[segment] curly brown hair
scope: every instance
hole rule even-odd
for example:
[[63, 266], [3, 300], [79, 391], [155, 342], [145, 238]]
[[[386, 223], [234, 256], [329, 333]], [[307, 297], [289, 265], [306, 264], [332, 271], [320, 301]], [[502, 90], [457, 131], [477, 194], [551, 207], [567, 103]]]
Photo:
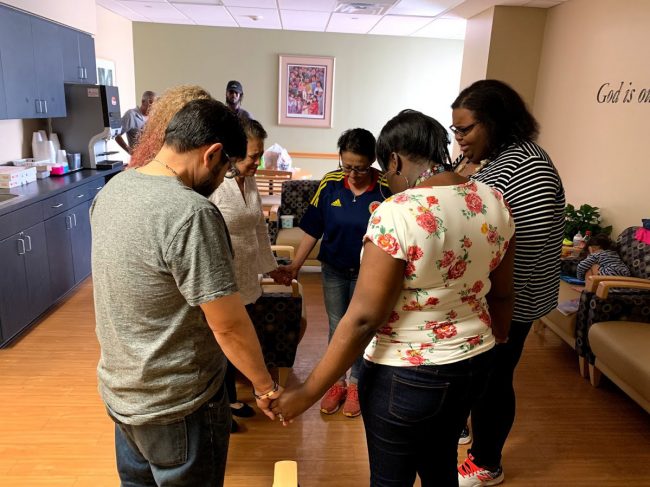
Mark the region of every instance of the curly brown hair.
[[181, 85], [166, 90], [153, 104], [147, 121], [135, 147], [128, 168], [140, 167], [150, 162], [163, 146], [166, 128], [175, 114], [190, 101], [200, 99], [211, 99], [211, 94], [201, 87], [196, 85]]

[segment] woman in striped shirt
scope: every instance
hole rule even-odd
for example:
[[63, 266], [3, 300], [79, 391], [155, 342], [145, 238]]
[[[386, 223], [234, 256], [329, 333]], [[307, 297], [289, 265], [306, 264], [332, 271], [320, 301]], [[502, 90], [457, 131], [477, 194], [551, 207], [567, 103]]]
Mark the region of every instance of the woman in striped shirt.
[[564, 227], [565, 196], [563, 186], [558, 173], [547, 153], [535, 143], [538, 133], [538, 124], [517, 92], [505, 83], [495, 80], [480, 80], [464, 89], [452, 104], [452, 131], [463, 155], [456, 161], [458, 171], [495, 188], [502, 192], [514, 215], [517, 245], [514, 266], [515, 307], [507, 342], [496, 346], [496, 360], [486, 394], [472, 407], [472, 429], [474, 441], [468, 457], [458, 468], [460, 487], [471, 487], [500, 484], [504, 478], [501, 462], [501, 453], [515, 417], [514, 370], [522, 353], [526, 337], [534, 321], [547, 313], [556, 306], [559, 286], [559, 266]]

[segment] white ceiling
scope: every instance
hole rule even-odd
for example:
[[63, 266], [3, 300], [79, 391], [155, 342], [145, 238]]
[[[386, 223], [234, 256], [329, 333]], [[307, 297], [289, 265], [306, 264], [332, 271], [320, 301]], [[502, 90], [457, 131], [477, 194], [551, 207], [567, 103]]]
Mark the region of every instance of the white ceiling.
[[467, 19], [495, 5], [549, 8], [568, 0], [96, 0], [97, 4], [133, 21], [145, 22], [268, 29], [405, 36], [453, 39], [463, 39], [465, 35], [465, 24]]

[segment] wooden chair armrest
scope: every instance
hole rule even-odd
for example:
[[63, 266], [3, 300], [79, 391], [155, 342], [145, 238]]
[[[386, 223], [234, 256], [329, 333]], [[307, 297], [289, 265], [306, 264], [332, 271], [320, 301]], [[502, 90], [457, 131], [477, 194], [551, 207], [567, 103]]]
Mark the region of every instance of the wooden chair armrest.
[[279, 209], [279, 205], [272, 205], [269, 210], [269, 221], [276, 221], [276, 223], [279, 219], [278, 214]]
[[596, 292], [598, 285], [603, 281], [609, 281], [613, 282], [624, 281], [632, 281], [637, 280], [641, 282], [649, 282], [644, 279], [635, 278], [627, 276], [616, 276], [598, 275], [590, 276], [586, 281], [585, 286], [585, 290], [589, 292]]
[[650, 290], [650, 280], [637, 278], [628, 277], [627, 280], [620, 279], [612, 280], [602, 280], [598, 285], [596, 292], [596, 297], [603, 299], [607, 299], [610, 289], [617, 288], [622, 288], [642, 290]]
[[271, 250], [277, 253], [285, 253], [287, 254], [289, 259], [292, 260], [294, 259], [294, 254], [295, 250], [293, 246], [287, 245], [271, 245]]

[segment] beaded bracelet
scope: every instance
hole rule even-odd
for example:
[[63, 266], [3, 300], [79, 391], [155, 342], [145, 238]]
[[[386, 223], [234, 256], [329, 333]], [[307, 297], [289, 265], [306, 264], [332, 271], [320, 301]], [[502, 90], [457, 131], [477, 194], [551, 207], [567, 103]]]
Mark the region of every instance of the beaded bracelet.
[[273, 381], [273, 388], [269, 391], [266, 393], [258, 395], [254, 390], [253, 392], [254, 396], [257, 400], [261, 400], [269, 398], [276, 392], [279, 390], [279, 384], [275, 381]]

